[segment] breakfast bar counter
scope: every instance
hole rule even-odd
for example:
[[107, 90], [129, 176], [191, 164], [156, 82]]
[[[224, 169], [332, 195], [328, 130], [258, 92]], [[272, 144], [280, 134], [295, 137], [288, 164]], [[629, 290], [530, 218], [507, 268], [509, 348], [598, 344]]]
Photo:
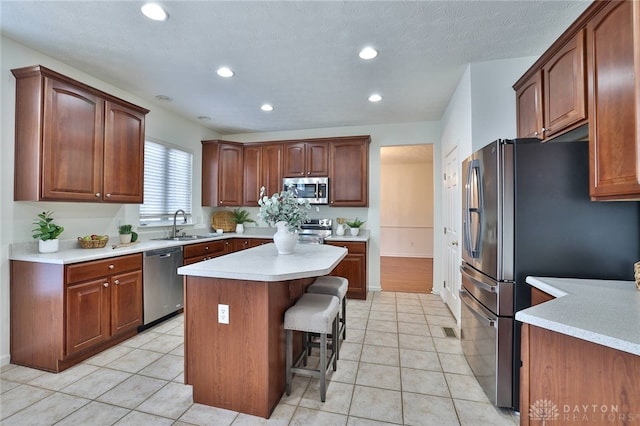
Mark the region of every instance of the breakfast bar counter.
[[329, 274], [347, 254], [346, 249], [329, 245], [298, 244], [293, 254], [279, 256], [273, 243], [270, 243], [179, 268], [178, 273], [185, 276], [184, 294], [185, 330], [185, 383], [193, 386], [193, 402], [269, 418], [283, 394], [285, 385], [285, 335], [283, 324], [285, 310], [294, 304], [316, 277]]

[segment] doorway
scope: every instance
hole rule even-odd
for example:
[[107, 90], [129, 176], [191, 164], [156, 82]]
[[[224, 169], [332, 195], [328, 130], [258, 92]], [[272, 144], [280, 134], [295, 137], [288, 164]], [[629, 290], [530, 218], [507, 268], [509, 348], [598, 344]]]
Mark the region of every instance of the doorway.
[[380, 269], [381, 287], [383, 291], [392, 291], [422, 293], [431, 293], [433, 288], [433, 218], [434, 206], [433, 145], [423, 144], [386, 147], [381, 147], [380, 163]]

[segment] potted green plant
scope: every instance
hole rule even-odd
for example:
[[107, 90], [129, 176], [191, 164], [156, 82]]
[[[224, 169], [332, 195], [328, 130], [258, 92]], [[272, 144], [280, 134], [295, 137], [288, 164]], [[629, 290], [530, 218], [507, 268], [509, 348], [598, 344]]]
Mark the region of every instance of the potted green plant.
[[353, 221], [346, 222], [346, 224], [349, 228], [352, 236], [356, 236], [360, 233], [359, 232], [360, 227], [367, 221], [362, 221], [360, 220], [356, 217]]
[[59, 248], [59, 243], [58, 236], [64, 231], [64, 227], [58, 225], [53, 222], [52, 212], [49, 211], [43, 212], [37, 215], [38, 219], [37, 221], [32, 223], [37, 226], [32, 230], [34, 239], [39, 239], [39, 253], [50, 253], [57, 252]]
[[131, 242], [132, 238], [132, 225], [128, 224], [122, 224], [124, 225], [120, 225], [118, 229], [119, 233], [120, 242], [123, 244], [127, 244]]
[[255, 223], [255, 220], [251, 219], [247, 210], [237, 208], [233, 210], [231, 220], [236, 223], [236, 233], [240, 234], [244, 233], [244, 223]]

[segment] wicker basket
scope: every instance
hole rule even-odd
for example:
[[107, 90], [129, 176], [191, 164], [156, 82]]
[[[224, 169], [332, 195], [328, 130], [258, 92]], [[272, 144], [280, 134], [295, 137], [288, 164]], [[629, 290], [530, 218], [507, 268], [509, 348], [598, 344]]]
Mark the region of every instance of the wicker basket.
[[78, 237], [78, 241], [81, 247], [85, 249], [100, 248], [104, 248], [108, 242], [109, 238], [97, 240], [85, 240], [81, 237]]
[[634, 276], [637, 289], [640, 290], [640, 262], [636, 262], [634, 265]]
[[225, 232], [231, 232], [235, 231], [236, 223], [232, 221], [233, 213], [228, 210], [221, 210], [213, 213], [211, 220], [211, 225], [214, 230], [221, 229]]

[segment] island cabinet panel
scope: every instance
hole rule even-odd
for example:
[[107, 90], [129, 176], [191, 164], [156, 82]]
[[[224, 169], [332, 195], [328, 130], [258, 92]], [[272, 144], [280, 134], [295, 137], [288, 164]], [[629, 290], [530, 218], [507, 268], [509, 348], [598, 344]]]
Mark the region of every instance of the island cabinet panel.
[[331, 207], [368, 207], [368, 157], [370, 136], [353, 137], [339, 138], [331, 141], [329, 155], [330, 160], [329, 164], [330, 188], [329, 193]]
[[261, 188], [264, 187], [266, 195], [271, 196], [273, 193], [281, 191], [283, 174], [282, 170], [283, 164], [283, 148], [282, 144], [244, 144], [244, 156], [243, 205], [254, 207], [258, 205], [258, 200]]
[[357, 242], [327, 241], [327, 244], [345, 248], [349, 251], [346, 256], [336, 267], [330, 274], [334, 276], [340, 276], [348, 279], [349, 283], [347, 295], [348, 298], [365, 300], [367, 293], [367, 247], [366, 242]]
[[617, 200], [640, 199], [640, 81], [640, 2], [628, 0], [617, 2], [609, 2], [587, 25], [587, 52], [590, 97], [589, 101], [590, 185], [590, 193], [593, 200]]
[[304, 141], [287, 143], [284, 145], [283, 168], [284, 177], [325, 177], [329, 175], [328, 164], [329, 149], [328, 142], [316, 140], [306, 140]]
[[534, 306], [551, 300], [555, 299], [555, 297], [535, 287], [531, 287], [531, 306]]
[[143, 203], [144, 135], [146, 109], [134, 105], [41, 66], [35, 66], [11, 70], [16, 78], [16, 119], [14, 201], [73, 201]]
[[59, 372], [99, 352], [136, 334], [138, 326], [142, 324], [142, 254], [134, 254], [107, 259], [68, 265], [53, 265], [33, 262], [11, 261], [11, 362], [17, 364], [49, 371]]
[[241, 206], [243, 202], [243, 145], [237, 143], [222, 141], [202, 141], [202, 206]]
[[614, 424], [618, 425], [637, 424], [640, 418], [640, 357], [573, 337], [530, 325], [525, 323], [522, 328], [522, 350], [520, 418], [520, 425], [537, 425], [546, 420], [548, 424], [561, 425], [592, 424]]
[[[199, 403], [268, 418], [284, 393], [285, 367], [285, 332], [283, 328], [284, 313], [315, 278], [276, 282], [261, 282], [187, 276], [185, 282], [185, 383], [193, 386], [193, 402]], [[217, 304], [226, 304], [229, 308], [229, 324], [218, 323]]]

